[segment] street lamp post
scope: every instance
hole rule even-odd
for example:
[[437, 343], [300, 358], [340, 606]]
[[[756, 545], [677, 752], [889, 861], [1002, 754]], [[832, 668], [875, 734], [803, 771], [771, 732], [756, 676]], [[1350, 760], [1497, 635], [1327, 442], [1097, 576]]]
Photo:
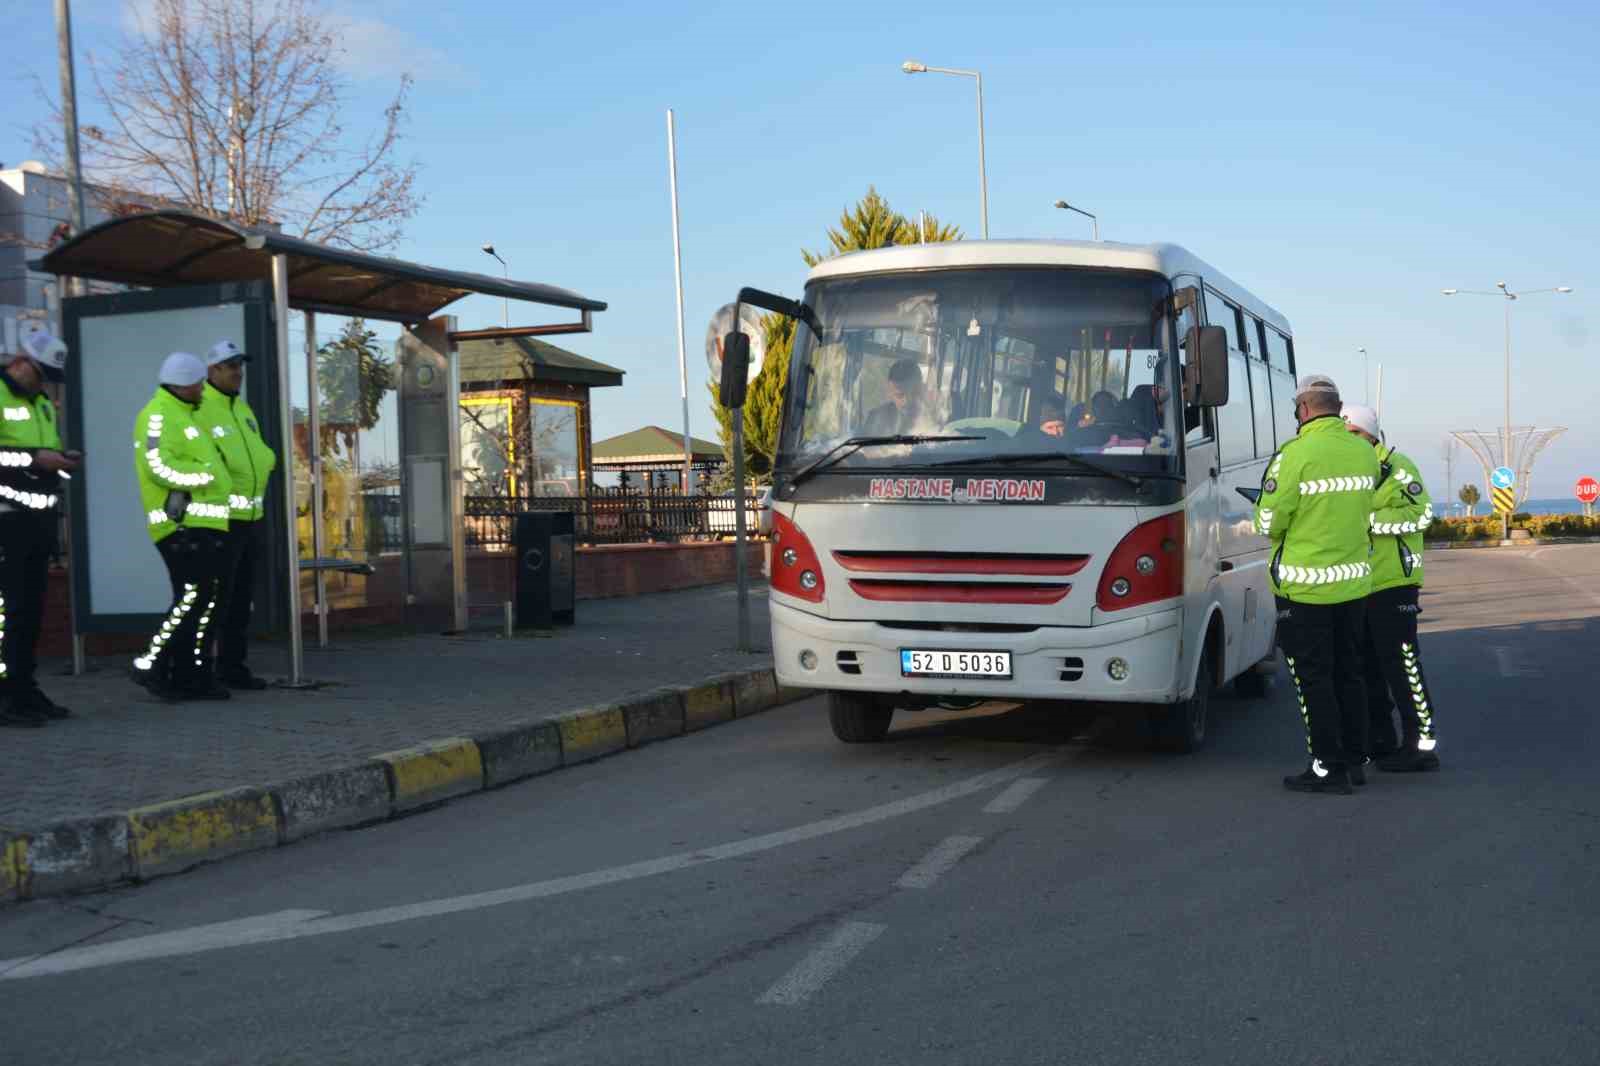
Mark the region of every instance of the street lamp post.
[[1370, 379], [1368, 365], [1368, 353], [1366, 347], [1361, 347], [1357, 349], [1363, 360], [1363, 382], [1364, 394], [1363, 403], [1370, 405]]
[[1097, 216], [1078, 207], [1074, 206], [1063, 200], [1057, 200], [1054, 204], [1055, 208], [1071, 211], [1083, 215], [1091, 220], [1092, 228], [1092, 239], [1097, 242], [1100, 240], [1098, 229], [1098, 223]]
[[982, 84], [981, 72], [937, 67], [932, 67], [917, 61], [906, 61], [901, 68], [906, 74], [914, 74], [931, 72], [973, 78], [976, 80], [980, 161], [981, 211], [983, 239], [989, 239], [988, 215]]
[[[500, 257], [492, 243], [487, 243], [482, 246], [481, 250], [499, 261], [502, 267], [504, 280], [509, 281], [508, 267], [504, 259]], [[509, 329], [509, 297], [503, 299], [503, 326]]]
[[[1440, 291], [1446, 296], [1463, 295], [1487, 296], [1501, 298], [1505, 301], [1504, 384], [1504, 423], [1502, 443], [1502, 465], [1510, 470], [1512, 464], [1511, 447], [1512, 435], [1511, 414], [1511, 306], [1513, 301], [1526, 296], [1549, 293], [1568, 294], [1574, 290], [1569, 286], [1559, 286], [1522, 292], [1511, 291], [1505, 281], [1499, 281], [1495, 290], [1463, 290], [1449, 287]], [[1504, 539], [1509, 539], [1509, 514], [1503, 517]]]

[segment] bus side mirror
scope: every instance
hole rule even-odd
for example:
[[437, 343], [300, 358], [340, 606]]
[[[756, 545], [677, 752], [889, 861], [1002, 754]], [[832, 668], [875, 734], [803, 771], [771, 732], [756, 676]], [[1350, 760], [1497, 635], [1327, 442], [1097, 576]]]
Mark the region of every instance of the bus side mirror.
[[723, 407], [732, 409], [741, 408], [744, 404], [747, 392], [750, 351], [749, 337], [738, 329], [725, 335], [722, 348], [721, 379], [719, 385], [719, 400]]
[[1183, 387], [1185, 405], [1201, 407], [1220, 407], [1226, 405], [1229, 397], [1228, 346], [1226, 331], [1221, 326], [1195, 326], [1188, 331], [1185, 345], [1189, 360], [1185, 363]]

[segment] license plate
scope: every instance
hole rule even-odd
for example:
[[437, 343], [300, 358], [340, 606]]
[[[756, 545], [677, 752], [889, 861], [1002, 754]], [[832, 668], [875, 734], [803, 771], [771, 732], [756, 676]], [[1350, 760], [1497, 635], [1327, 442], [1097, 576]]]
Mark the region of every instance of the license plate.
[[901, 649], [901, 676], [951, 678], [993, 678], [1010, 679], [1012, 675], [1011, 653], [1003, 651], [964, 651]]

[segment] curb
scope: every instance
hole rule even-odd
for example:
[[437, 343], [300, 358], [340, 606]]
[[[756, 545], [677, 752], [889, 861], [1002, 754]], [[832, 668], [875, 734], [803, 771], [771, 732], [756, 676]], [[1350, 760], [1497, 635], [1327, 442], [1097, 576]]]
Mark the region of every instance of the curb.
[[248, 786], [204, 793], [111, 814], [77, 819], [38, 829], [0, 828], [0, 904], [92, 891], [178, 873], [238, 854], [281, 846], [327, 831], [368, 825], [447, 803], [457, 798], [735, 720], [810, 696], [811, 690], [780, 687], [771, 668], [719, 675], [697, 685], [656, 689], [617, 703], [572, 711], [554, 718], [469, 737], [439, 738], [274, 786]]
[[1523, 548], [1535, 546], [1600, 543], [1600, 537], [1552, 537], [1548, 538], [1530, 538], [1523, 540], [1502, 541], [1497, 539], [1465, 542], [1424, 542], [1424, 550], [1476, 550], [1500, 548]]

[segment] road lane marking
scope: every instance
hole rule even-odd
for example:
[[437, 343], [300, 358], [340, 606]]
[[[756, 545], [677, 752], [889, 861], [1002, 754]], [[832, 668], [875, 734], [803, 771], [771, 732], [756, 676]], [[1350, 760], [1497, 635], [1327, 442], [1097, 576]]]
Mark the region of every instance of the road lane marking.
[[1535, 677], [1543, 677], [1543, 671], [1525, 665], [1520, 654], [1507, 646], [1493, 646], [1491, 649], [1496, 660], [1500, 675], [1504, 678]]
[[[576, 875], [469, 894], [342, 915], [311, 911], [285, 912], [65, 950], [51, 954], [0, 960], [0, 981], [52, 975], [136, 961], [194, 954], [213, 950], [347, 932], [550, 897], [615, 884], [763, 852], [911, 814], [994, 788], [1042, 770], [1062, 757], [1058, 751], [1047, 751], [939, 788], [869, 808], [796, 827], [708, 848]], [[303, 920], [285, 919], [284, 914], [304, 915]]]
[[886, 925], [852, 921], [844, 924], [769, 989], [757, 1002], [783, 1006], [801, 1006], [829, 980], [841, 971], [874, 940], [886, 930]]
[[897, 887], [915, 889], [929, 888], [945, 873], [982, 842], [983, 838], [972, 836], [952, 836], [942, 841], [897, 881]]
[[1024, 778], [1014, 782], [986, 805], [983, 809], [983, 813], [994, 814], [1004, 814], [1014, 812], [1039, 789], [1049, 782], [1047, 778]]

